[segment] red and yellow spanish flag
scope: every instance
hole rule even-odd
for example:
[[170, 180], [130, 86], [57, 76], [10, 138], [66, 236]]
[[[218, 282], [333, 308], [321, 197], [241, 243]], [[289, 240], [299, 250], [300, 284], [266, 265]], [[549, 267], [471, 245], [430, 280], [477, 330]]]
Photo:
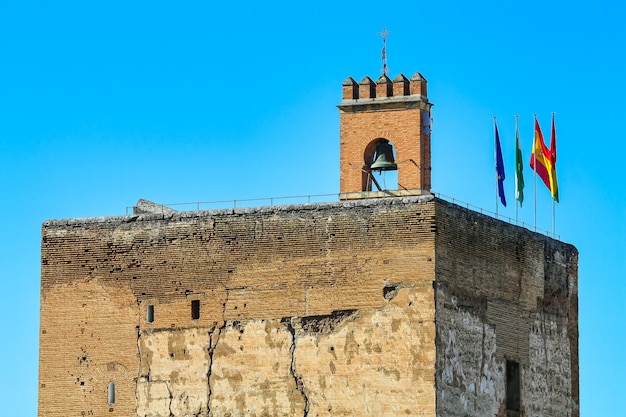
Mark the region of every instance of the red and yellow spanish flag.
[[530, 160], [530, 166], [542, 180], [551, 193], [553, 199], [559, 203], [558, 187], [556, 173], [556, 138], [554, 124], [554, 116], [552, 122], [552, 128], [551, 147], [554, 149], [549, 149], [545, 144], [541, 130], [537, 119], [535, 119], [535, 138], [533, 142], [531, 159]]
[[555, 127], [554, 112], [552, 116], [551, 142], [550, 149], [552, 168], [551, 175], [551, 191], [552, 197], [558, 204], [559, 200], [559, 193], [556, 172], [557, 153], [556, 142], [556, 134]]

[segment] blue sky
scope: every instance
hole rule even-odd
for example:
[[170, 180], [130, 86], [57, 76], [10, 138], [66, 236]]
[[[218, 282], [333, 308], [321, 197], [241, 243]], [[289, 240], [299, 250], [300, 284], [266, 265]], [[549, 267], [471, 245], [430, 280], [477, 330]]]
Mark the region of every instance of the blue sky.
[[[533, 131], [533, 114], [537, 114], [548, 141], [551, 112], [556, 112], [559, 157], [557, 168], [562, 201], [555, 209], [556, 234], [579, 249], [581, 412], [586, 416], [614, 414], [616, 401], [626, 396], [626, 234], [623, 156], [626, 152], [623, 123], [626, 97], [625, 9], [624, 2], [600, 0], [585, 5], [574, 2], [447, 1], [390, 3], [317, 0], [313, 2], [118, 2], [0, 2], [0, 172], [2, 232], [0, 255], [0, 313], [5, 321], [0, 367], [4, 414], [18, 417], [36, 415], [38, 344], [40, 226], [45, 219], [124, 214], [140, 198], [169, 203], [337, 193], [339, 189], [339, 115], [336, 106], [341, 101], [341, 83], [348, 77], [380, 76], [382, 40], [377, 34], [386, 26], [389, 75], [422, 73], [428, 80], [433, 120], [432, 144], [433, 190], [491, 211], [495, 210], [492, 116], [497, 116], [507, 173], [507, 208], [499, 207], [499, 214], [514, 217], [514, 115], [518, 115], [525, 156], [528, 160]], [[553, 227], [549, 191], [537, 184], [537, 226], [545, 230]], [[518, 219], [533, 224], [532, 178], [527, 167], [526, 200]]]

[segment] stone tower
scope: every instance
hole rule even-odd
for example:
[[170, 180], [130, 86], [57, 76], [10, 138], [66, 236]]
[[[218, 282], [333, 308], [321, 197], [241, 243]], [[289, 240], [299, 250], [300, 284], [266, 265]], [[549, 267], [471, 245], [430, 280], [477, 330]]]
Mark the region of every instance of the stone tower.
[[[411, 81], [399, 75], [391, 84], [385, 76], [375, 85], [366, 79], [359, 86], [347, 79], [341, 109], [341, 202], [181, 212], [140, 201], [133, 215], [45, 221], [42, 227], [39, 381], [39, 417], [95, 416], [200, 416], [455, 417], [478, 416], [515, 417], [579, 416], [578, 377], [578, 252], [573, 246], [434, 197], [430, 193], [429, 108], [425, 80], [418, 73]], [[365, 189], [372, 148], [378, 139], [386, 139], [397, 149], [398, 193], [379, 193]]]
[[[428, 100], [426, 79], [418, 72], [409, 80], [402, 73], [392, 80], [384, 74], [375, 82], [366, 75], [359, 84], [350, 76], [343, 84], [342, 102], [338, 107], [340, 111], [340, 188], [342, 199], [365, 198], [394, 195], [418, 195], [431, 190], [430, 110], [432, 105]], [[382, 140], [389, 141], [395, 150], [398, 174], [398, 183], [397, 192], [376, 193], [372, 192], [370, 172], [376, 146]]]

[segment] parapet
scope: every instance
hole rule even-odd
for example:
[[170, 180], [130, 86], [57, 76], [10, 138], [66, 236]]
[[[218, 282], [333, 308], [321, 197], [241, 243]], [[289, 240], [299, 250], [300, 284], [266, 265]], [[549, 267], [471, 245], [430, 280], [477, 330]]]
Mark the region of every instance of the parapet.
[[365, 100], [387, 98], [393, 98], [407, 97], [418, 98], [427, 102], [427, 81], [418, 71], [409, 79], [401, 73], [392, 80], [386, 75], [382, 75], [374, 82], [369, 76], [365, 76], [358, 84], [352, 77], [348, 77], [342, 84], [343, 93], [342, 96], [343, 101]]

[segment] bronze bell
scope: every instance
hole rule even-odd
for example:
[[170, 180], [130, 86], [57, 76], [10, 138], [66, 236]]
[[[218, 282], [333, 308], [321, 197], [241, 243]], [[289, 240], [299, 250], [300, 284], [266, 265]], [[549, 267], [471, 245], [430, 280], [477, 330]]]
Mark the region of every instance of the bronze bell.
[[374, 163], [370, 167], [372, 171], [380, 171], [397, 170], [397, 166], [394, 159], [393, 154], [393, 147], [387, 140], [383, 139], [376, 146], [375, 152]]

